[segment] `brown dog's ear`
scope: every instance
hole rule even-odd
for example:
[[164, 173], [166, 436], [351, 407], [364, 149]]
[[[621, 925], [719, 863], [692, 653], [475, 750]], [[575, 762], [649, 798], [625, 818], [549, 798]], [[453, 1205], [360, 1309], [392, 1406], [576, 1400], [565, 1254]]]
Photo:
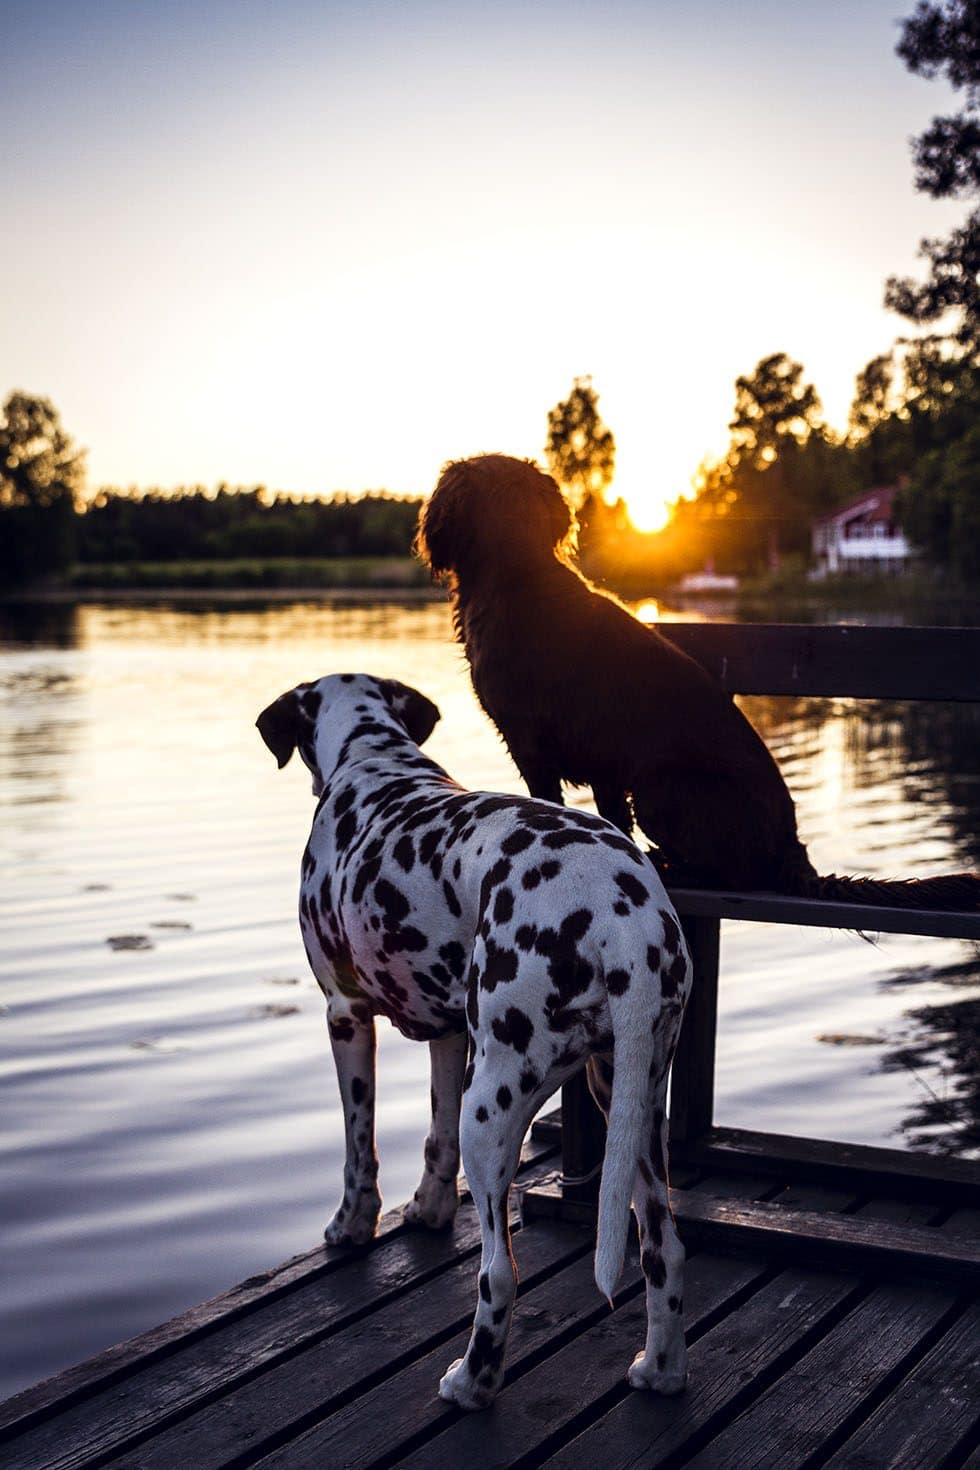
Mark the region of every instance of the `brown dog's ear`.
[[536, 473], [534, 483], [537, 489], [539, 502], [547, 521], [552, 549], [557, 550], [569, 537], [575, 525], [570, 507], [557, 483], [553, 477], [532, 466]]
[[256, 725], [265, 743], [277, 760], [279, 769], [283, 768], [295, 750], [302, 732], [301, 713], [296, 691], [292, 690], [282, 695], [263, 710], [256, 721]]
[[386, 679], [380, 682], [386, 701], [414, 742], [420, 746], [430, 736], [441, 715], [437, 706], [420, 692], [395, 680]]
[[466, 494], [464, 463], [451, 463], [445, 467], [433, 493], [422, 506], [413, 551], [428, 567], [435, 577], [457, 569], [460, 551], [464, 549], [459, 545], [460, 533], [466, 538], [466, 516], [461, 514], [461, 500]]

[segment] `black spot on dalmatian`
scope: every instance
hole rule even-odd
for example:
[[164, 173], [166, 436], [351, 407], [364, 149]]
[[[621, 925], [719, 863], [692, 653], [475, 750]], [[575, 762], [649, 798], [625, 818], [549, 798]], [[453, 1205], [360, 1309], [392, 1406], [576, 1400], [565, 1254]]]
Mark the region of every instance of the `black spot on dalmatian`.
[[507, 887], [503, 887], [498, 892], [494, 903], [493, 914], [494, 921], [499, 925], [508, 924], [513, 915], [514, 907], [514, 896], [512, 890]]
[[655, 1246], [663, 1246], [662, 1222], [666, 1214], [664, 1207], [657, 1200], [649, 1200], [647, 1208], [646, 1227], [649, 1238]]
[[617, 900], [613, 906], [614, 913], [621, 917], [628, 917], [631, 912], [631, 908], [629, 904], [622, 900]]
[[447, 906], [451, 914], [458, 919], [462, 914], [462, 909], [455, 891], [448, 880], [443, 880], [443, 892]]
[[488, 1119], [489, 1115], [486, 1108], [482, 1104], [477, 1107], [474, 1115], [477, 1121], [484, 1124]]
[[468, 1369], [473, 1377], [477, 1377], [487, 1368], [494, 1377], [499, 1371], [503, 1356], [504, 1342], [496, 1342], [490, 1329], [485, 1326], [481, 1326], [476, 1329], [466, 1360]]
[[462, 944], [457, 941], [451, 941], [440, 947], [439, 956], [455, 979], [462, 979], [465, 970], [466, 956]]
[[482, 1299], [489, 1305], [492, 1299], [488, 1274], [484, 1272], [479, 1275], [479, 1293]]
[[492, 891], [503, 884], [511, 872], [511, 864], [509, 860], [501, 857], [485, 875], [481, 886], [480, 901], [481, 910], [485, 909]]
[[533, 925], [522, 925], [516, 930], [515, 941], [519, 949], [526, 952], [530, 952], [534, 948], [538, 935], [537, 927]]
[[661, 978], [662, 995], [666, 998], [672, 998], [676, 996], [681, 985], [685, 982], [687, 974], [687, 965], [683, 954], [678, 952], [673, 958], [669, 966], [663, 972]]
[[342, 1016], [328, 1021], [329, 1033], [333, 1041], [342, 1042], [347, 1042], [353, 1039], [355, 1032], [354, 1024], [350, 1016]]
[[620, 968], [607, 972], [605, 978], [608, 991], [614, 995], [623, 995], [629, 986], [630, 978], [629, 973], [625, 970]]
[[509, 835], [501, 844], [501, 852], [507, 856], [514, 856], [527, 849], [536, 839], [534, 833], [525, 829], [518, 829]]
[[547, 848], [554, 850], [560, 850], [576, 845], [595, 845], [596, 839], [591, 833], [575, 831], [559, 831], [543, 836], [542, 845]]
[[569, 1001], [586, 990], [593, 977], [593, 968], [577, 951], [577, 943], [584, 937], [592, 923], [593, 917], [591, 910], [583, 908], [565, 916], [557, 932], [549, 928], [540, 932], [535, 943], [536, 952], [548, 958], [549, 975], [556, 989], [548, 999], [549, 1023], [553, 1029], [567, 1029], [564, 1019], [558, 1020], [559, 1013]]
[[522, 876], [522, 885], [525, 890], [530, 891], [536, 888], [541, 883], [541, 873], [539, 869], [535, 867], [527, 870]]
[[365, 1099], [368, 1093], [368, 1089], [366, 1084], [362, 1078], [354, 1077], [351, 1083], [351, 1097], [355, 1104], [359, 1106]]
[[403, 919], [411, 912], [411, 904], [402, 892], [386, 879], [379, 879], [374, 889], [374, 896], [383, 913], [385, 925], [390, 928], [400, 924]]
[[532, 1068], [526, 1066], [520, 1075], [519, 1083], [522, 1093], [528, 1095], [534, 1092], [540, 1084], [540, 1080]]
[[658, 946], [650, 944], [647, 949], [647, 961], [648, 967], [653, 974], [658, 974], [661, 967], [661, 952]]
[[484, 990], [493, 991], [499, 983], [510, 983], [516, 978], [518, 966], [518, 957], [516, 951], [496, 945], [492, 938], [486, 938], [486, 963], [480, 983]]
[[399, 839], [393, 850], [393, 857], [406, 874], [411, 872], [415, 862], [415, 850], [411, 837], [406, 834]]
[[424, 834], [420, 841], [418, 851], [419, 861], [424, 865], [430, 864], [440, 843], [443, 833], [436, 828]]
[[496, 1101], [501, 1110], [505, 1111], [509, 1109], [513, 1100], [511, 1091], [506, 1085], [502, 1085], [498, 1090], [496, 1096]]
[[662, 1256], [656, 1251], [645, 1248], [641, 1254], [641, 1267], [644, 1275], [651, 1285], [659, 1289], [664, 1286], [666, 1278], [666, 1268]]
[[672, 915], [665, 911], [660, 911], [660, 915], [664, 928], [664, 940], [665, 946], [670, 953], [676, 953], [680, 947], [680, 930]]
[[618, 835], [604, 830], [598, 834], [599, 840], [603, 845], [626, 856], [641, 868], [644, 864], [643, 856], [633, 843]]
[[357, 819], [353, 812], [346, 812], [336, 825], [334, 834], [335, 844], [338, 852], [343, 852], [349, 845], [356, 831]]
[[561, 864], [558, 860], [550, 859], [541, 864], [540, 871], [542, 878], [546, 880], [551, 880], [557, 876], [561, 870]]
[[379, 854], [370, 858], [365, 857], [358, 870], [351, 893], [351, 898], [355, 905], [360, 903], [368, 886], [376, 880], [381, 870], [382, 860]]
[[534, 1028], [533, 1023], [524, 1011], [514, 1006], [508, 1006], [503, 1018], [497, 1017], [492, 1024], [493, 1033], [500, 1042], [511, 1047], [520, 1054], [525, 1054], [533, 1034]]
[[615, 875], [617, 885], [625, 896], [637, 908], [642, 907], [648, 900], [650, 896], [646, 886], [637, 879], [633, 874], [624, 871]]

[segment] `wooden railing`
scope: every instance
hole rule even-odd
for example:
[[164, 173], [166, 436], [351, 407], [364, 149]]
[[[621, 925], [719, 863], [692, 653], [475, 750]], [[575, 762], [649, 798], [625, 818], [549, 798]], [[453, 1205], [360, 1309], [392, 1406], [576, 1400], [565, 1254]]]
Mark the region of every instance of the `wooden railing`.
[[[882, 1149], [720, 1127], [714, 1123], [714, 1087], [721, 921], [729, 919], [980, 940], [980, 913], [919, 911], [760, 894], [676, 889], [671, 892], [693, 954], [694, 983], [673, 1068], [670, 1115], [673, 1162], [756, 1171], [770, 1164], [805, 1178], [855, 1183], [858, 1174], [903, 1191], [980, 1196], [977, 1166], [894, 1149]], [[830, 627], [794, 625], [664, 624], [659, 631], [704, 666], [729, 693], [964, 702], [980, 702], [980, 629]], [[566, 1198], [580, 1203], [594, 1197], [595, 1175], [602, 1153], [602, 1121], [580, 1075], [564, 1087], [562, 1099], [562, 1148]]]

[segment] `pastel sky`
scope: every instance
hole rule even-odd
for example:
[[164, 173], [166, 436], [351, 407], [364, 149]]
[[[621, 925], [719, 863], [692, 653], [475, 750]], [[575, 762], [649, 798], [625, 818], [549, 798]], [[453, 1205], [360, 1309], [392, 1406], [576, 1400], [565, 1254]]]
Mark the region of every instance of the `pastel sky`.
[[907, 139], [950, 102], [945, 86], [909, 76], [893, 50], [909, 0], [742, 0], [495, 0], [495, 4], [392, 0], [0, 0], [4, 80], [0, 93], [0, 283], [0, 396], [17, 387], [53, 398], [69, 431], [89, 449], [90, 484], [262, 483], [292, 491], [428, 491], [444, 459], [489, 450], [540, 456], [547, 412], [580, 374], [591, 374], [619, 448], [617, 484], [643, 522], [655, 520], [665, 501], [685, 492], [701, 457], [725, 449], [735, 376], [778, 349], [802, 360], [836, 426], [845, 422], [856, 372], [904, 329], [881, 305], [884, 276], [915, 269], [919, 237], [944, 233], [964, 210], [914, 194]]

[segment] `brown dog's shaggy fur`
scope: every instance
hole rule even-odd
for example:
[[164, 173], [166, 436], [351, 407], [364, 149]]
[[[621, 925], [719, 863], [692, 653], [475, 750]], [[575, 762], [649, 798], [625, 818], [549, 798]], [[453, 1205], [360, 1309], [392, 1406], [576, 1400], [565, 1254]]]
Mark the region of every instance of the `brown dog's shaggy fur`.
[[422, 512], [416, 548], [433, 572], [449, 579], [457, 635], [465, 648], [477, 697], [505, 740], [531, 795], [560, 803], [562, 782], [591, 786], [599, 812], [628, 833], [632, 826], [631, 802], [639, 826], [658, 846], [653, 856], [668, 882], [715, 888], [760, 890], [919, 907], [980, 907], [980, 879], [969, 874], [902, 884], [818, 876], [798, 836], [794, 804], [776, 763], [755, 729], [705, 670], [609, 596], [596, 590], [568, 563], [566, 552], [574, 521], [556, 482], [530, 462], [494, 454], [448, 464]]

